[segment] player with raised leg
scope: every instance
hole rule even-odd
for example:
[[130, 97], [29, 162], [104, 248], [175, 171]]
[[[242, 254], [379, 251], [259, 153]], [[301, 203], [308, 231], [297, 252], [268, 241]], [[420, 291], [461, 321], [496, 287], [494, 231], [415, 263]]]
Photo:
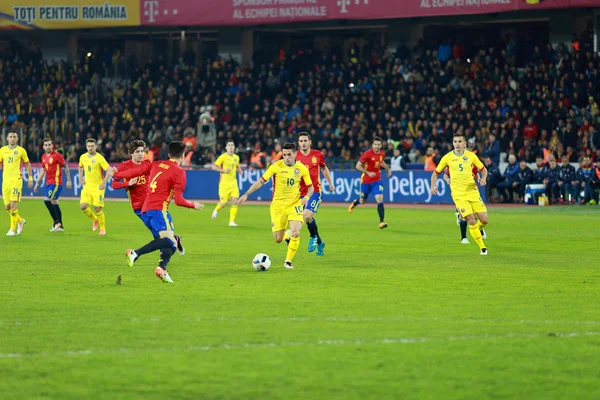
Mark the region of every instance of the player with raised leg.
[[239, 189], [237, 179], [237, 172], [241, 172], [240, 165], [240, 159], [238, 155], [234, 153], [235, 145], [233, 140], [227, 140], [226, 145], [226, 152], [219, 156], [213, 166], [213, 170], [220, 172], [219, 191], [219, 201], [212, 214], [212, 219], [216, 219], [219, 211], [229, 203], [231, 204], [230, 213], [229, 226], [236, 227], [235, 219], [237, 214], [238, 208], [237, 201], [239, 197]]
[[372, 144], [372, 148], [365, 152], [356, 164], [356, 169], [362, 172], [361, 179], [361, 191], [359, 199], [354, 200], [348, 209], [348, 213], [352, 213], [355, 207], [366, 202], [370, 193], [374, 194], [377, 204], [377, 208], [380, 220], [379, 228], [384, 230], [388, 225], [384, 220], [385, 215], [383, 199], [383, 186], [381, 182], [381, 168], [387, 169], [387, 179], [391, 176], [392, 172], [390, 167], [384, 162], [385, 154], [382, 150], [382, 138], [375, 137]]
[[[295, 158], [308, 168], [314, 189], [313, 195], [308, 199], [304, 208], [303, 215], [304, 220], [310, 233], [310, 239], [308, 245], [308, 252], [312, 252], [316, 249], [316, 256], [323, 256], [325, 244], [319, 234], [316, 220], [313, 215], [317, 212], [322, 200], [322, 189], [320, 179], [320, 175], [321, 169], [329, 185], [330, 192], [334, 192], [335, 188], [331, 176], [330, 171], [326, 165], [324, 156], [321, 151], [311, 149], [312, 142], [310, 136], [307, 132], [301, 132], [298, 136], [299, 151]], [[308, 188], [302, 181], [300, 184], [300, 196], [304, 198], [307, 194]]]
[[168, 210], [169, 204], [173, 198], [177, 206], [201, 210], [205, 208], [203, 204], [186, 200], [183, 195], [186, 185], [186, 173], [181, 167], [184, 160], [185, 146], [183, 142], [172, 142], [169, 146], [169, 160], [157, 161], [121, 172], [116, 168], [111, 168], [108, 173], [116, 179], [129, 179], [141, 176], [149, 176], [149, 189], [143, 204], [141, 218], [149, 229], [158, 233], [158, 237], [136, 250], [128, 249], [126, 253], [128, 265], [133, 268], [134, 262], [141, 256], [159, 250], [161, 255], [159, 263], [155, 271], [155, 275], [164, 282], [169, 283], [173, 282], [167, 270], [171, 257], [177, 248], [172, 218]]
[[59, 232], [64, 231], [64, 225], [62, 219], [62, 212], [59, 205], [59, 199], [62, 189], [62, 170], [64, 169], [67, 178], [66, 187], [70, 190], [72, 186], [71, 181], [70, 171], [63, 156], [59, 153], [53, 150], [53, 143], [51, 139], [47, 138], [43, 140], [43, 147], [44, 153], [41, 160], [43, 167], [43, 171], [39, 176], [34, 187], [34, 192], [37, 192], [40, 184], [46, 176], [46, 194], [44, 202], [53, 220], [53, 225], [49, 232]]
[[[273, 236], [276, 244], [286, 240], [286, 229], [289, 222], [289, 239], [284, 268], [293, 269], [292, 262], [300, 244], [300, 232], [303, 220], [303, 208], [315, 191], [307, 167], [296, 160], [296, 146], [292, 143], [285, 143], [282, 148], [283, 159], [276, 162], [269, 167], [258, 181], [252, 185], [244, 195], [239, 198], [238, 205], [244, 204], [248, 197], [273, 177], [273, 197], [270, 208]], [[301, 199], [299, 187], [301, 179], [308, 188], [306, 196]]]
[[481, 197], [475, 181], [473, 178], [473, 167], [476, 167], [481, 172], [478, 181], [481, 186], [486, 186], [487, 170], [475, 154], [466, 149], [466, 142], [464, 134], [456, 133], [453, 138], [454, 151], [448, 153], [442, 158], [431, 176], [431, 195], [437, 195], [437, 183], [438, 175], [444, 172], [444, 168], [448, 168], [450, 173], [450, 179], [451, 193], [457, 209], [463, 218], [466, 219], [471, 236], [479, 246], [481, 255], [487, 255], [488, 251], [483, 241], [481, 230], [487, 225], [488, 221], [487, 209]]
[[28, 176], [28, 188], [31, 189], [33, 185], [32, 167], [25, 149], [18, 145], [18, 136], [16, 132], [9, 132], [7, 136], [8, 145], [0, 148], [0, 162], [3, 166], [2, 194], [5, 208], [10, 217], [10, 228], [6, 235], [11, 236], [20, 235], [27, 221], [19, 215], [18, 205], [21, 199], [23, 179], [21, 172], [21, 161], [25, 164]]
[[[81, 181], [83, 188], [81, 192], [80, 207], [83, 213], [93, 221], [92, 229], [95, 233], [100, 226], [100, 230], [99, 235], [102, 236], [106, 235], [105, 215], [103, 210], [104, 206], [104, 200], [105, 190], [98, 189], [103, 181], [103, 171], [107, 171], [109, 165], [103, 156], [97, 152], [97, 143], [95, 139], [89, 137], [86, 142], [87, 153], [81, 155], [78, 168]], [[90, 205], [93, 205], [95, 213], [91, 210]]]
[[[129, 179], [112, 179], [111, 186], [114, 190], [125, 189], [128, 195], [134, 214], [143, 221], [141, 214], [143, 205], [148, 191], [149, 176], [145, 175], [140, 175]], [[117, 166], [117, 171], [124, 172], [142, 166], [148, 166], [152, 163], [150, 160], [144, 159], [146, 146], [144, 140], [134, 140], [128, 145], [128, 150], [131, 160], [123, 162]], [[183, 256], [185, 252], [181, 242], [181, 238], [177, 235], [175, 235], [177, 243], [177, 250], [179, 254]], [[100, 186], [100, 190], [104, 190], [111, 175], [107, 174]], [[156, 231], [149, 229], [155, 239], [159, 237]]]

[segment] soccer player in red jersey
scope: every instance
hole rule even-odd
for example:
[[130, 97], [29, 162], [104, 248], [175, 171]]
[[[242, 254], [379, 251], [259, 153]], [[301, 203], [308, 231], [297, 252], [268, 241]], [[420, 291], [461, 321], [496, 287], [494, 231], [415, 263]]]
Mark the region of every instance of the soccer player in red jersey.
[[[111, 187], [116, 190], [124, 188], [127, 192], [129, 200], [135, 215], [142, 219], [142, 209], [148, 190], [148, 185], [149, 179], [148, 175], [141, 175], [133, 178], [120, 180], [112, 179]], [[122, 163], [117, 166], [117, 171], [124, 172], [142, 166], [148, 166], [152, 164], [151, 160], [144, 159], [146, 146], [144, 140], [134, 140], [129, 145], [128, 149], [131, 159]], [[180, 236], [174, 235], [177, 242], [177, 250], [179, 254], [183, 256], [185, 254], [185, 250], [182, 245]], [[103, 191], [110, 177], [107, 173], [99, 189]], [[158, 232], [150, 229], [155, 239], [159, 237]]]
[[140, 256], [158, 250], [162, 253], [158, 266], [155, 270], [155, 275], [164, 282], [173, 283], [167, 270], [167, 266], [173, 253], [177, 248], [172, 219], [168, 210], [169, 204], [173, 198], [178, 206], [200, 210], [204, 208], [203, 204], [186, 200], [183, 195], [186, 184], [186, 175], [184, 170], [180, 167], [184, 160], [185, 145], [181, 142], [172, 142], [169, 146], [169, 160], [153, 162], [122, 172], [115, 168], [111, 168], [108, 174], [113, 175], [115, 179], [129, 179], [143, 175], [149, 176], [149, 188], [142, 209], [141, 217], [146, 226], [152, 231], [158, 233], [158, 237], [144, 246], [136, 250], [128, 249], [126, 253], [128, 264], [131, 268], [135, 262]]
[[[113, 179], [111, 184], [112, 188], [116, 190], [124, 188], [127, 192], [130, 203], [135, 214], [141, 219], [141, 211], [148, 189], [148, 175], [141, 175], [133, 178], [119, 180]], [[128, 148], [131, 159], [122, 163], [117, 166], [118, 171], [122, 172], [142, 166], [147, 166], [153, 163], [149, 160], [144, 160], [145, 141], [140, 140], [135, 140], [130, 143]]]
[[381, 181], [381, 168], [387, 169], [387, 178], [391, 177], [391, 168], [384, 162], [385, 154], [382, 150], [382, 139], [378, 137], [374, 137], [371, 150], [364, 152], [356, 165], [356, 169], [362, 173], [361, 180], [361, 191], [359, 199], [354, 200], [348, 210], [351, 214], [355, 207], [366, 202], [369, 194], [373, 193], [376, 199], [378, 212], [380, 220], [379, 228], [383, 229], [388, 226], [384, 219], [383, 188]]
[[[325, 244], [322, 240], [319, 234], [316, 221], [313, 214], [317, 212], [322, 200], [322, 195], [320, 177], [321, 170], [330, 187], [329, 191], [334, 193], [335, 189], [330, 172], [325, 162], [324, 156], [322, 152], [318, 150], [312, 150], [311, 147], [312, 142], [310, 136], [307, 132], [301, 132], [298, 136], [298, 142], [300, 150], [296, 156], [296, 160], [299, 161], [309, 169], [310, 176], [314, 187], [314, 192], [307, 202], [303, 212], [303, 218], [307, 225], [311, 238], [308, 245], [308, 252], [312, 252], [316, 249], [316, 256], [323, 256]], [[300, 183], [300, 197], [303, 198], [307, 195], [308, 188], [302, 180]]]
[[46, 194], [44, 202], [53, 220], [53, 225], [49, 232], [57, 232], [64, 231], [62, 216], [62, 212], [59, 205], [59, 199], [62, 189], [62, 170], [64, 169], [67, 178], [66, 187], [70, 190], [72, 186], [70, 172], [65, 160], [61, 154], [53, 150], [53, 141], [48, 138], [43, 140], [43, 145], [44, 153], [41, 160], [44, 170], [39, 176], [34, 187], [34, 192], [37, 192], [40, 184], [45, 175]]

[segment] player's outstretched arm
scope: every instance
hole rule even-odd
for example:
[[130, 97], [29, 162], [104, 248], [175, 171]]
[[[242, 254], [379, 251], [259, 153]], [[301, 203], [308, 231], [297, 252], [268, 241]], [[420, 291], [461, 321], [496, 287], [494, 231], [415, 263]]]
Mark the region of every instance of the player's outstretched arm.
[[198, 210], [202, 210], [204, 207], [204, 205], [200, 203], [186, 200], [183, 196], [183, 189], [179, 187], [175, 187], [177, 188], [174, 188], [174, 200], [176, 205], [182, 207], [194, 209]]
[[372, 172], [368, 171], [364, 168], [364, 164], [362, 162], [358, 161], [355, 168], [362, 173], [363, 173], [369, 176], [370, 177], [374, 177], [376, 174]]
[[433, 195], [437, 195], [438, 192], [437, 187], [437, 183], [438, 175], [437, 171], [434, 170], [431, 177], [431, 186], [430, 193]]
[[44, 169], [42, 169], [42, 171], [39, 176], [35, 184], [34, 189], [33, 187], [34, 192], [37, 192], [38, 190], [38, 188], [46, 174], [46, 170]]
[[124, 178], [129, 179], [140, 176], [145, 175], [149, 175], [152, 167], [152, 163], [143, 163], [141, 166], [126, 170], [127, 171], [118, 171], [114, 173], [114, 179], [119, 179], [119, 180]]
[[66, 186], [69, 191], [72, 187], [71, 177], [70, 170], [69, 166], [65, 163], [63, 166], [66, 176]]
[[261, 178], [250, 187], [244, 195], [239, 198], [237, 204], [240, 205], [244, 204], [250, 194], [254, 193], [256, 191], [261, 187], [262, 187], [265, 182], [262, 178]]
[[331, 176], [331, 173], [328, 167], [326, 165], [322, 167], [322, 171], [324, 176], [326, 180], [329, 184], [329, 190], [332, 194], [333, 193], [335, 192], [335, 188], [334, 183]]
[[390, 167], [389, 167], [385, 161], [383, 161], [382, 160], [381, 165], [387, 172], [387, 178], [388, 178], [392, 175], [392, 171]]
[[479, 184], [482, 186], [486, 186], [488, 172], [486, 168], [484, 168], [480, 170], [481, 176], [479, 179]]

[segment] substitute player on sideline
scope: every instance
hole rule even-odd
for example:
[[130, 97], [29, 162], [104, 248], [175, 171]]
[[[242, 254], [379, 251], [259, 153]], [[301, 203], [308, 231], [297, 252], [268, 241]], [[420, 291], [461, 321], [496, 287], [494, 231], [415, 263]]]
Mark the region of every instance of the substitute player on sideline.
[[453, 137], [453, 141], [454, 151], [447, 153], [441, 160], [431, 176], [431, 195], [437, 195], [437, 183], [438, 175], [442, 173], [446, 167], [450, 170], [450, 180], [451, 194], [457, 209], [463, 218], [467, 220], [470, 233], [473, 238], [481, 250], [480, 255], [487, 255], [488, 251], [483, 241], [481, 230], [487, 225], [488, 221], [487, 209], [481, 197], [475, 181], [473, 178], [473, 167], [475, 167], [482, 173], [477, 182], [482, 186], [486, 186], [487, 170], [475, 154], [466, 149], [466, 142], [464, 134], [456, 133]]
[[15, 228], [16, 230], [16, 235], [20, 235], [26, 222], [19, 214], [18, 210], [18, 206], [21, 199], [23, 178], [21, 174], [21, 161], [25, 164], [28, 176], [28, 187], [30, 190], [33, 186], [32, 169], [26, 150], [22, 147], [18, 145], [18, 136], [16, 132], [9, 132], [7, 136], [8, 145], [0, 148], [0, 161], [3, 165], [2, 195], [6, 211], [10, 216], [10, 227], [7, 236], [15, 236]]
[[169, 204], [173, 198], [177, 206], [201, 210], [205, 207], [202, 203], [187, 201], [183, 196], [186, 185], [186, 173], [181, 167], [184, 160], [185, 145], [181, 142], [172, 142], [169, 146], [169, 160], [157, 161], [122, 172], [115, 168], [110, 168], [108, 175], [114, 175], [114, 179], [129, 179], [143, 175], [150, 176], [149, 190], [143, 204], [141, 217], [145, 224], [150, 230], [158, 232], [159, 237], [136, 250], [128, 249], [126, 253], [128, 265], [132, 268], [135, 261], [141, 256], [160, 249], [160, 259], [159, 264], [155, 270], [155, 275], [164, 282], [173, 283], [167, 270], [171, 257], [177, 248], [172, 218], [168, 210]]
[[[99, 236], [106, 235], [105, 213], [103, 212], [105, 191], [98, 188], [103, 181], [103, 171], [107, 171], [109, 165], [103, 156], [97, 152], [97, 143], [95, 139], [89, 137], [86, 142], [87, 153], [81, 155], [78, 169], [83, 188], [81, 192], [80, 208], [93, 222], [92, 230], [97, 232], [99, 224], [100, 228]], [[90, 204], [94, 206], [95, 214], [90, 208]]]
[[[316, 256], [323, 256], [325, 244], [319, 234], [316, 221], [313, 214], [317, 212], [322, 200], [322, 190], [320, 178], [321, 169], [325, 178], [329, 184], [329, 190], [333, 193], [335, 189], [330, 172], [325, 162], [324, 156], [322, 152], [318, 150], [312, 150], [311, 147], [312, 142], [310, 136], [307, 132], [301, 132], [298, 136], [298, 142], [300, 150], [296, 155], [296, 159], [306, 166], [309, 170], [310, 176], [313, 183], [314, 191], [313, 195], [308, 199], [303, 212], [303, 217], [309, 231], [311, 239], [308, 244], [308, 252], [312, 252], [316, 249]], [[302, 182], [300, 184], [300, 197], [306, 197], [309, 188]]]
[[359, 199], [354, 200], [348, 209], [348, 213], [352, 213], [355, 207], [366, 202], [370, 193], [374, 194], [377, 204], [377, 208], [380, 220], [379, 229], [385, 229], [388, 225], [384, 220], [385, 214], [383, 200], [383, 186], [381, 182], [381, 167], [387, 170], [387, 179], [391, 176], [392, 172], [390, 167], [384, 162], [385, 154], [382, 150], [382, 139], [378, 137], [374, 137], [372, 145], [372, 149], [367, 150], [360, 158], [356, 165], [356, 169], [362, 173], [361, 178], [361, 191]]
[[[296, 146], [292, 143], [285, 143], [282, 148], [283, 159], [276, 162], [269, 167], [258, 181], [252, 185], [244, 195], [239, 198], [238, 204], [242, 205], [247, 200], [248, 196], [260, 188], [264, 183], [273, 177], [273, 197], [270, 208], [272, 231], [276, 243], [281, 243], [285, 238], [285, 231], [289, 223], [290, 235], [284, 267], [289, 269], [293, 268], [292, 261], [298, 249], [303, 218], [303, 208], [308, 200], [314, 194], [314, 188], [307, 167], [296, 160]], [[309, 188], [305, 197], [301, 199], [299, 190], [300, 180]]]
[[[114, 190], [125, 189], [127, 193], [131, 206], [135, 215], [143, 221], [141, 214], [143, 205], [148, 192], [149, 179], [148, 175], [142, 175], [129, 179], [112, 179], [111, 186]], [[131, 160], [123, 162], [117, 166], [118, 171], [123, 172], [142, 166], [149, 166], [153, 163], [150, 160], [144, 159], [146, 146], [144, 140], [134, 140], [128, 145], [128, 150]], [[181, 243], [181, 238], [177, 235], [175, 235], [177, 243], [177, 250], [180, 255], [184, 256], [185, 250]], [[98, 189], [104, 190], [111, 175], [106, 174], [102, 183]], [[155, 239], [159, 237], [158, 232], [151, 229], [150, 230]]]
[[239, 197], [239, 188], [237, 180], [237, 172], [241, 172], [240, 165], [240, 159], [238, 155], [234, 153], [235, 145], [233, 140], [227, 140], [226, 145], [226, 152], [219, 156], [213, 166], [213, 170], [220, 172], [219, 191], [219, 200], [212, 214], [212, 220], [216, 219], [219, 211], [223, 208], [230, 202], [231, 204], [230, 213], [229, 226], [236, 227], [235, 219], [237, 214], [238, 208], [237, 201]]
[[39, 176], [34, 187], [34, 192], [37, 192], [40, 184], [44, 177], [46, 177], [45, 185], [46, 187], [44, 202], [53, 220], [53, 225], [49, 232], [59, 232], [64, 231], [64, 225], [62, 219], [62, 212], [59, 205], [59, 199], [62, 189], [62, 171], [64, 168], [67, 179], [66, 186], [69, 191], [72, 187], [71, 180], [70, 171], [63, 156], [59, 153], [53, 150], [53, 143], [51, 139], [47, 138], [43, 140], [43, 147], [44, 153], [41, 160], [43, 167], [43, 171]]

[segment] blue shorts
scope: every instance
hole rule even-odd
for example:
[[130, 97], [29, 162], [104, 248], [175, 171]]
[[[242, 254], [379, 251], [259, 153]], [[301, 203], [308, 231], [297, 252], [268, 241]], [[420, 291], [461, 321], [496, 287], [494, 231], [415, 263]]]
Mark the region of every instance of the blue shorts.
[[155, 238], [159, 236], [159, 231], [174, 231], [171, 215], [168, 211], [150, 210], [146, 212], [141, 214], [141, 218], [146, 226], [152, 233]]
[[319, 193], [316, 192], [312, 194], [312, 195], [308, 200], [306, 207], [303, 209], [309, 210], [315, 213], [317, 213], [320, 205], [322, 201], [322, 195], [319, 191]]
[[365, 200], [366, 200], [371, 193], [375, 196], [384, 194], [383, 193], [383, 186], [380, 180], [376, 182], [366, 184], [364, 183], [361, 184], [361, 192], [360, 197]]
[[60, 196], [60, 194], [62, 190], [62, 185], [58, 185], [52, 184], [46, 187], [46, 197], [51, 200], [58, 200]]

